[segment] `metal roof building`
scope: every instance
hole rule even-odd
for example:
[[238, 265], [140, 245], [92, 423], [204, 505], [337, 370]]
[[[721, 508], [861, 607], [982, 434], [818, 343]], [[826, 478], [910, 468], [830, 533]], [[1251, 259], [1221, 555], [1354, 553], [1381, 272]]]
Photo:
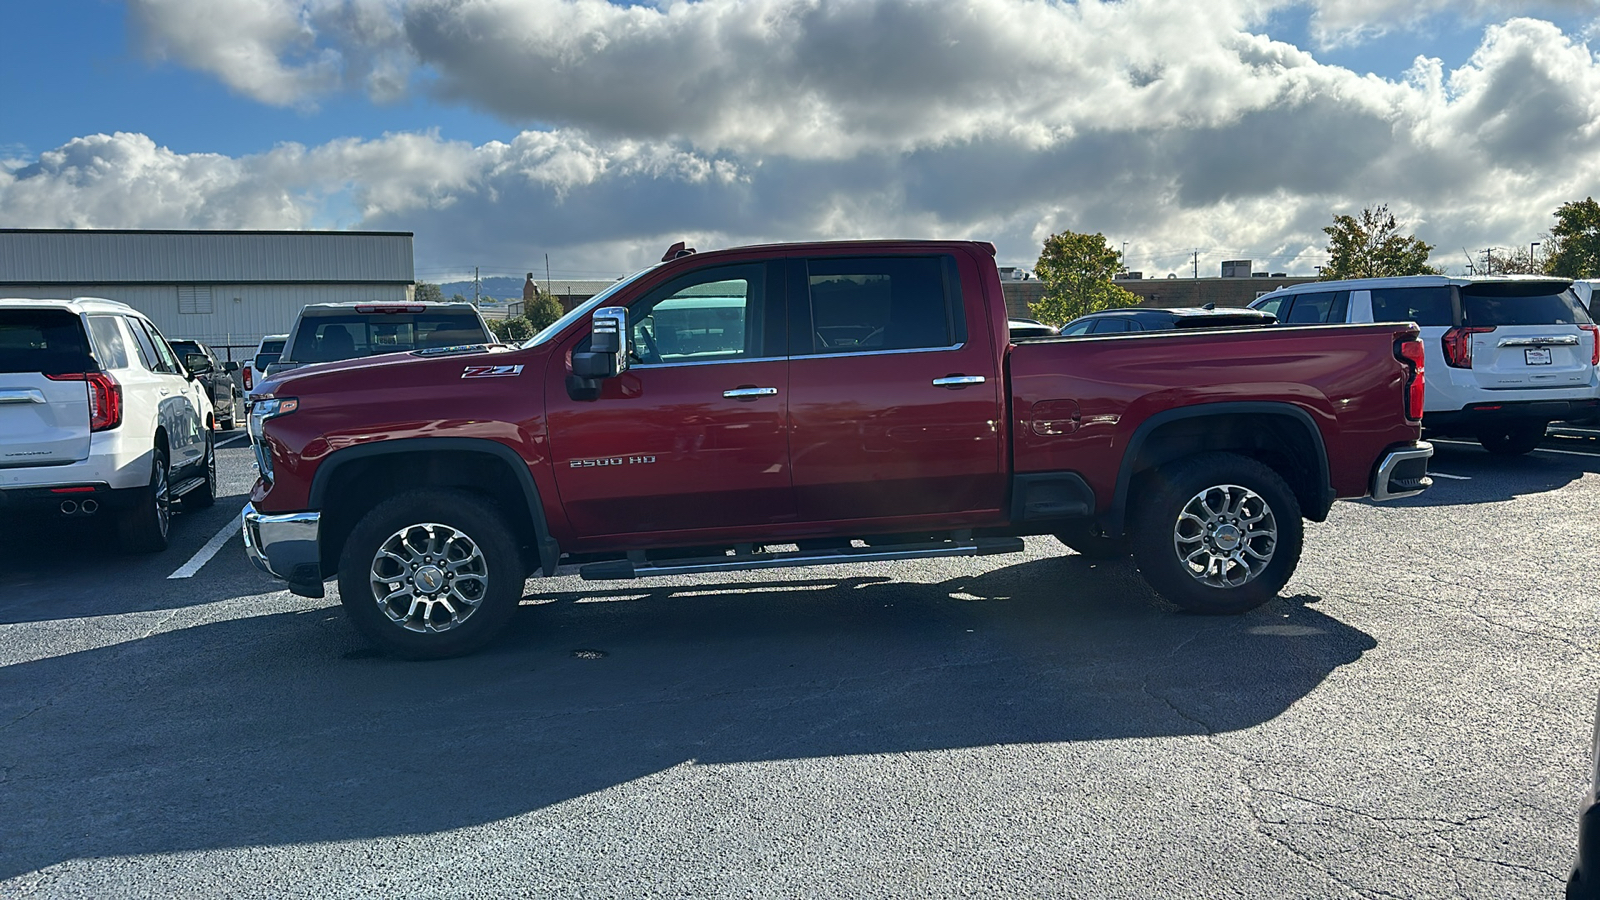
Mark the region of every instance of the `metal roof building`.
[[253, 347], [265, 334], [285, 333], [302, 307], [309, 303], [363, 301], [397, 302], [410, 299], [414, 288], [413, 235], [408, 232], [53, 230], [0, 229], [0, 297], [49, 298], [96, 296], [125, 302], [148, 315], [170, 339], [198, 339], [216, 347]]

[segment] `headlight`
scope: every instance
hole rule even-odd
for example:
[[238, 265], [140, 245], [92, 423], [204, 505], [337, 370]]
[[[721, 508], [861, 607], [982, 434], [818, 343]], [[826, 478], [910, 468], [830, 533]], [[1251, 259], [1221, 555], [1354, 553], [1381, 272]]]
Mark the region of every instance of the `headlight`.
[[264, 478], [271, 482], [273, 476], [271, 455], [263, 443], [263, 425], [266, 420], [292, 413], [298, 409], [298, 398], [278, 398], [274, 397], [255, 401], [251, 406], [248, 428], [259, 471]]

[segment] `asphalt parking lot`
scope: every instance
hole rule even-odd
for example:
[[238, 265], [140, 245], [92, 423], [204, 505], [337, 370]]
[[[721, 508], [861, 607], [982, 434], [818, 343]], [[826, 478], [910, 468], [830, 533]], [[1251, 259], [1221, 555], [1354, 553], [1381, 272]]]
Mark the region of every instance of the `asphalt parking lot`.
[[1556, 897], [1569, 863], [1600, 674], [1594, 583], [1600, 579], [1600, 436], [1573, 431], [1525, 458], [1496, 461], [1470, 444], [1440, 444], [1434, 490], [1409, 502], [1339, 504], [1327, 523], [1309, 526], [1301, 570], [1279, 599], [1243, 617], [1197, 618], [1165, 609], [1126, 565], [1093, 563], [1041, 538], [1022, 555], [601, 584], [534, 580], [511, 635], [477, 657], [407, 664], [368, 652], [335, 603], [295, 598], [249, 567], [232, 523], [254, 471], [242, 439], [218, 450], [224, 496], [214, 509], [176, 518], [174, 547], [158, 557], [117, 556], [94, 534], [48, 527], [9, 534], [0, 553], [0, 896], [1110, 897]]

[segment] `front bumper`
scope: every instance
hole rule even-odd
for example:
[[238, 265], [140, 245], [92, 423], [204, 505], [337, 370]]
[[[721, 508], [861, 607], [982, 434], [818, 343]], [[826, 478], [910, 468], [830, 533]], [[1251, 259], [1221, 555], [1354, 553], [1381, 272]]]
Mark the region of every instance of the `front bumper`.
[[1425, 440], [1392, 446], [1388, 449], [1373, 473], [1370, 486], [1371, 497], [1378, 502], [1418, 495], [1433, 483], [1426, 473], [1427, 463], [1435, 451], [1433, 445]]
[[324, 594], [319, 545], [320, 512], [306, 512], [283, 514], [263, 514], [247, 503], [243, 512], [242, 530], [247, 555], [258, 569], [287, 582], [291, 593], [310, 598], [322, 598]]

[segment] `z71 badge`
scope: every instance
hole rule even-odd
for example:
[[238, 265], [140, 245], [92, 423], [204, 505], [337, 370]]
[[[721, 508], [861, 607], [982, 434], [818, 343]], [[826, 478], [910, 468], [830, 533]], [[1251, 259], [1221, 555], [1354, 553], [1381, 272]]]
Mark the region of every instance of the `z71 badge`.
[[498, 365], [494, 366], [468, 366], [463, 370], [462, 378], [506, 377], [521, 375], [524, 365]]

